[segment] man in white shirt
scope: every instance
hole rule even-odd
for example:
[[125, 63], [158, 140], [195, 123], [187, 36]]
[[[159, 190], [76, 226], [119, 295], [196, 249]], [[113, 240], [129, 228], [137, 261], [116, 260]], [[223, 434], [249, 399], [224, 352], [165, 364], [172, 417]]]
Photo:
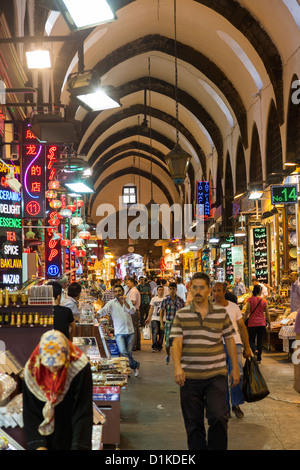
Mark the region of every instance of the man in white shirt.
[[121, 355], [128, 358], [130, 368], [134, 370], [134, 375], [138, 376], [140, 367], [140, 363], [132, 358], [132, 352], [135, 340], [135, 334], [132, 320], [132, 316], [135, 314], [136, 310], [131, 301], [125, 298], [124, 293], [124, 289], [122, 285], [116, 285], [114, 288], [115, 299], [108, 301], [106, 305], [97, 312], [98, 316], [101, 317], [110, 314], [113, 322], [115, 338]]
[[177, 285], [177, 295], [180, 297], [186, 302], [186, 298], [187, 290], [185, 286], [182, 281], [182, 278], [180, 277], [178, 277], [176, 281]]
[[140, 317], [140, 313], [139, 309], [141, 301], [141, 297], [139, 292], [136, 286], [136, 282], [134, 278], [128, 278], [127, 283], [128, 289], [126, 293], [126, 298], [131, 301], [136, 310], [136, 311], [132, 317], [133, 324], [135, 333], [135, 342], [133, 348], [133, 350], [140, 350], [141, 348], [141, 336], [139, 323]]
[[160, 285], [157, 289], [157, 296], [153, 297], [150, 302], [150, 307], [148, 316], [145, 322], [146, 326], [151, 321], [152, 339], [152, 348], [153, 352], [161, 351], [163, 346], [164, 331], [160, 327], [160, 311], [162, 302], [164, 298], [164, 286]]
[[[251, 349], [249, 343], [248, 333], [242, 317], [241, 311], [236, 303], [228, 301], [225, 297], [226, 290], [223, 282], [215, 282], [212, 288], [212, 294], [214, 301], [214, 305], [225, 307], [235, 330], [234, 339], [236, 344], [240, 376], [240, 383], [235, 387], [231, 387], [230, 394], [232, 409], [238, 418], [242, 418], [244, 415], [239, 405], [244, 403], [244, 400], [242, 390], [243, 366], [243, 355], [246, 357], [251, 357], [252, 355]], [[228, 370], [228, 374], [230, 374], [231, 368], [231, 361], [226, 351], [226, 359]], [[230, 417], [230, 409], [229, 390], [227, 387], [227, 401], [229, 410], [228, 417]], [[244, 344], [244, 351], [241, 350]]]

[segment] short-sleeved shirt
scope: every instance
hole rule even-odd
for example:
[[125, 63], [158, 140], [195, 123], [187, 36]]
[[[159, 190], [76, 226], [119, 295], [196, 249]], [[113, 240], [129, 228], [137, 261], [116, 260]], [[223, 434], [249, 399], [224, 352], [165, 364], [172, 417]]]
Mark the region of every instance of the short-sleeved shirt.
[[161, 306], [161, 309], [165, 309], [166, 313], [166, 321], [171, 322], [174, 320], [177, 310], [182, 309], [185, 305], [185, 303], [182, 298], [176, 295], [174, 302], [172, 299], [170, 295], [169, 295], [164, 298], [164, 299]]
[[150, 306], [153, 306], [153, 311], [152, 315], [151, 320], [160, 321], [160, 312], [162, 303], [164, 299], [164, 297], [163, 297], [156, 296], [152, 298], [150, 302]]
[[170, 338], [174, 338], [178, 337], [183, 339], [181, 362], [181, 366], [185, 373], [186, 379], [206, 379], [220, 375], [227, 375], [226, 356], [222, 339], [232, 338], [235, 332], [227, 311], [224, 307], [215, 307], [210, 301], [208, 313], [204, 318], [195, 310], [193, 301], [191, 304], [177, 311], [171, 330]]
[[140, 283], [137, 287], [138, 290], [141, 294], [141, 305], [149, 305], [151, 298], [151, 286], [147, 283], [144, 284], [146, 285], [141, 285]]
[[53, 328], [61, 332], [69, 339], [69, 326], [74, 320], [73, 314], [71, 309], [67, 307], [64, 307], [60, 305], [56, 305], [53, 309], [54, 313], [54, 323]]

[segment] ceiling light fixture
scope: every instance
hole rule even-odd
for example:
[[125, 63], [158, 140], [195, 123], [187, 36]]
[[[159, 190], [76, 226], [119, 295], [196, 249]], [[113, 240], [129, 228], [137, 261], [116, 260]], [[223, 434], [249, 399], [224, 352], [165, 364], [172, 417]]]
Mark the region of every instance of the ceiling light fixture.
[[102, 86], [97, 72], [93, 70], [84, 71], [83, 58], [83, 44], [79, 49], [78, 54], [81, 58], [78, 67], [78, 72], [70, 74], [67, 81], [67, 91], [70, 93], [71, 97], [88, 110], [97, 111], [116, 108], [121, 106], [118, 100], [115, 89], [111, 86]]
[[27, 51], [26, 53], [27, 63], [28, 68], [31, 69], [47, 69], [51, 68], [51, 64], [50, 51], [46, 49], [38, 49], [36, 50]]
[[251, 191], [249, 195], [249, 200], [255, 200], [260, 199], [263, 195], [263, 191]]
[[54, 0], [71, 31], [93, 27], [97, 25], [113, 21], [116, 18], [111, 6], [109, 0], [85, 0], [84, 2], [81, 0]]

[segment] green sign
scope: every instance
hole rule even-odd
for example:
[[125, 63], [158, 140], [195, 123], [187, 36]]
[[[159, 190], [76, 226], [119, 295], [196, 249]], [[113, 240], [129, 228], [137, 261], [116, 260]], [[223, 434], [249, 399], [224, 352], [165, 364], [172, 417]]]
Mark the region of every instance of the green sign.
[[288, 204], [297, 203], [298, 194], [297, 191], [297, 185], [280, 185], [276, 186], [271, 186], [271, 202], [273, 205], [280, 204]]

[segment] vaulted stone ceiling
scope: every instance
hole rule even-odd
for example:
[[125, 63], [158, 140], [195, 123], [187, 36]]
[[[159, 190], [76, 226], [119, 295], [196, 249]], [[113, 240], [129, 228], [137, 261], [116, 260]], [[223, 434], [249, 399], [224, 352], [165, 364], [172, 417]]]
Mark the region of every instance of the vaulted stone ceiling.
[[[263, 135], [271, 100], [275, 103], [279, 126], [286, 121], [285, 86], [290, 88], [289, 65], [299, 47], [299, 5], [296, 0], [176, 0], [178, 74], [179, 130], [181, 146], [192, 155], [187, 184], [192, 201], [195, 196], [195, 180], [211, 177], [216, 187], [217, 176], [226, 185], [226, 165], [231, 164], [234, 190], [236, 186], [235, 181], [237, 147], [241, 145], [246, 159], [245, 167], [249, 168], [253, 124], [257, 123], [262, 150], [265, 145]], [[151, 170], [152, 166], [154, 190], [158, 203], [180, 201], [180, 191], [171, 180], [163, 157], [174, 147], [176, 116], [175, 98], [174, 39], [174, 0], [114, 0], [118, 18], [113, 22], [80, 32], [84, 43], [84, 69], [96, 69], [103, 85], [112, 85], [117, 89], [122, 107], [117, 109], [99, 112], [88, 112], [71, 100], [66, 88], [66, 79], [69, 74], [78, 70], [77, 42], [53, 43], [54, 67], [49, 84], [43, 81], [42, 100], [68, 105], [68, 117], [81, 121], [81, 137], [77, 150], [85, 155], [95, 171], [93, 175], [96, 192], [90, 202], [91, 213], [100, 202], [108, 202], [115, 198], [114, 191], [129, 182], [141, 181], [141, 203], [149, 203]], [[55, 15], [53, 0], [35, 1], [33, 34], [72, 35], [62, 17]], [[142, 131], [140, 124], [147, 114], [148, 129]], [[151, 134], [149, 130], [149, 116], [151, 112]], [[283, 84], [286, 72], [288, 85]], [[4, 0], [6, 8], [12, 3]]]

